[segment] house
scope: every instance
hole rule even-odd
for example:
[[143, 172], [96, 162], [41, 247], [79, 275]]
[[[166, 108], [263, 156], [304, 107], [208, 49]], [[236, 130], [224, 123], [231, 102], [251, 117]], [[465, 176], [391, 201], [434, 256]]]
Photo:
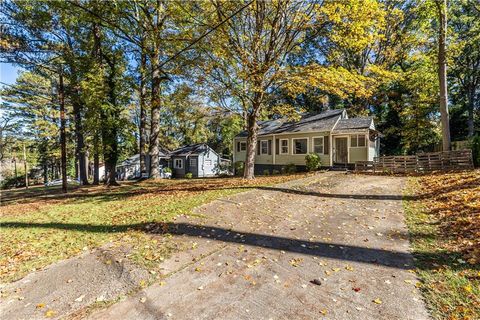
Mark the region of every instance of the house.
[[[140, 154], [136, 154], [119, 163], [116, 168], [117, 178], [118, 180], [137, 179], [141, 177], [140, 164]], [[164, 174], [163, 169], [170, 166], [170, 152], [164, 148], [160, 148], [159, 157], [159, 162], [162, 178]], [[150, 168], [150, 158], [147, 154], [145, 157], [146, 168]]]
[[215, 151], [206, 144], [202, 143], [189, 145], [176, 149], [169, 154], [171, 159], [173, 176], [179, 178], [184, 177], [186, 173], [192, 173], [192, 177], [205, 177], [214, 176], [219, 173], [220, 157]]
[[[375, 128], [374, 120], [370, 117], [354, 118], [349, 118], [345, 109], [325, 110], [318, 114], [304, 114], [299, 121], [289, 121], [285, 119], [279, 119], [259, 122], [259, 128], [257, 148], [255, 158], [255, 173], [260, 174], [267, 170], [272, 171], [273, 169], [280, 170], [287, 164], [295, 164], [298, 170], [305, 170], [305, 155], [309, 153], [317, 153], [320, 157], [322, 167], [331, 167], [337, 165], [347, 166], [352, 165], [357, 161], [373, 160], [374, 157], [379, 155], [379, 133]], [[247, 140], [247, 132], [243, 131], [234, 138], [234, 163], [240, 161], [244, 162], [246, 158]]]

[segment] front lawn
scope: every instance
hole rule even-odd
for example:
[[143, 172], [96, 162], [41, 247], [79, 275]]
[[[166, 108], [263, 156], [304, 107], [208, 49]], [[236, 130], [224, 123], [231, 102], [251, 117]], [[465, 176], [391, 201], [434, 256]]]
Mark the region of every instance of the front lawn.
[[442, 174], [434, 174], [426, 176], [409, 178], [407, 192], [404, 203], [406, 211], [408, 224], [419, 276], [422, 282], [421, 288], [430, 312], [435, 319], [480, 319], [480, 170], [466, 172]]
[[145, 232], [145, 225], [154, 222], [167, 222], [182, 214], [189, 214], [193, 208], [218, 198], [258, 186], [271, 185], [302, 177], [302, 174], [260, 177], [250, 181], [238, 178], [221, 178], [186, 180], [165, 180], [123, 183], [120, 187], [89, 186], [77, 188], [65, 196], [59, 193], [59, 188], [34, 187], [24, 194], [20, 191], [3, 192], [0, 210], [0, 282], [9, 282], [20, 278], [32, 271], [46, 266], [54, 262], [77, 255], [86, 250], [101, 246], [107, 242], [129, 247], [131, 256], [134, 261], [147, 267], [167, 257], [171, 249], [167, 241], [158, 241]]

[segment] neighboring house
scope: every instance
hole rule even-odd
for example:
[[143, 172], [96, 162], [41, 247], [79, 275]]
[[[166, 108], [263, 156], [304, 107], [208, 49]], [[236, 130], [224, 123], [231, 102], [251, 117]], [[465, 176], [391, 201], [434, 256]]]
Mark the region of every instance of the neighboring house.
[[[135, 154], [122, 162], [116, 167], [117, 179], [122, 180], [134, 179], [138, 179], [141, 177], [140, 164], [140, 154]], [[159, 162], [162, 178], [164, 174], [163, 168], [170, 166], [170, 160], [169, 151], [164, 148], [160, 148], [159, 158]], [[150, 158], [147, 154], [145, 160], [146, 164], [146, 168], [150, 168]]]
[[177, 178], [184, 177], [186, 173], [192, 173], [192, 177], [205, 177], [214, 176], [219, 173], [220, 156], [211, 148], [207, 144], [201, 143], [199, 144], [189, 145], [176, 149], [169, 154], [171, 158], [173, 176]]
[[[374, 157], [379, 155], [379, 133], [376, 128], [372, 117], [357, 118], [349, 118], [345, 109], [329, 110], [314, 115], [310, 114], [304, 116], [298, 121], [289, 121], [281, 119], [259, 122], [259, 129], [257, 147], [255, 158], [255, 173], [260, 174], [267, 170], [271, 171], [275, 169], [279, 170], [286, 165], [293, 163], [301, 170], [305, 170], [305, 156], [309, 153], [316, 153], [320, 156], [322, 167], [331, 167], [335, 165], [347, 166], [349, 164], [353, 164], [357, 161], [373, 160]], [[234, 162], [245, 161], [247, 145], [247, 132], [243, 131], [234, 138]]]

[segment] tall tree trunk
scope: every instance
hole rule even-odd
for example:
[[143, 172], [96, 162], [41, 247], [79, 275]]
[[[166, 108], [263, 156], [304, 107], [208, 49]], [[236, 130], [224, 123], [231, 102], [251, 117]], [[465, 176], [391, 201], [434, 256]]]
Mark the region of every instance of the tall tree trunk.
[[28, 169], [26, 153], [26, 147], [24, 142], [23, 147], [23, 153], [24, 163], [25, 181], [25, 188], [28, 189], [29, 185], [28, 173]]
[[449, 117], [448, 104], [447, 81], [446, 47], [447, 18], [447, 0], [437, 0], [436, 3], [438, 11], [439, 22], [438, 59], [438, 71], [440, 90], [440, 106], [442, 129], [442, 141], [443, 151], [449, 151], [451, 143], [450, 138]]
[[147, 94], [146, 81], [146, 76], [147, 58], [146, 54], [142, 48], [141, 54], [140, 75], [139, 97], [140, 111], [139, 138], [140, 169], [141, 177], [143, 177], [147, 173], [146, 162], [146, 123], [147, 119], [146, 106], [146, 98]]
[[110, 59], [105, 56], [105, 58], [109, 66], [109, 74], [107, 78], [108, 92], [108, 97], [111, 108], [105, 111], [102, 119], [104, 122], [102, 126], [102, 134], [104, 150], [104, 154], [105, 168], [108, 173], [106, 175], [106, 184], [110, 186], [119, 184], [116, 181], [116, 166], [118, 159], [118, 134], [117, 125], [120, 115], [116, 99], [116, 86], [115, 79], [117, 64], [114, 56]]
[[[152, 78], [151, 103], [151, 124], [150, 143], [149, 147], [150, 161], [150, 178], [160, 178], [159, 165], [160, 139], [159, 141], [160, 127], [160, 112], [161, 104], [160, 93], [161, 79], [159, 67], [159, 57], [158, 53], [154, 53], [151, 57]], [[157, 50], [156, 48], [153, 50]]]
[[93, 184], [98, 186], [99, 182], [99, 152], [100, 154], [99, 145], [99, 134], [97, 130], [95, 131], [93, 143], [94, 145], [94, 162], [93, 167], [94, 165], [93, 172]]
[[244, 170], [244, 179], [254, 179], [254, 171], [255, 157], [257, 142], [257, 138], [258, 126], [256, 116], [254, 112], [251, 116], [250, 114], [247, 121], [247, 130], [248, 134], [247, 141], [247, 147], [246, 160]]
[[467, 121], [468, 129], [468, 136], [469, 138], [473, 137], [475, 133], [474, 126], [474, 107], [475, 99], [475, 88], [474, 86], [473, 90], [470, 90], [468, 100], [468, 117]]
[[65, 109], [64, 90], [63, 75], [60, 71], [59, 78], [59, 86], [58, 90], [60, 109], [60, 133], [61, 155], [61, 164], [62, 186], [62, 192], [65, 193], [67, 192], [67, 166], [66, 161], [67, 163], [66, 152], [66, 130], [65, 128], [66, 124]]
[[83, 109], [80, 101], [78, 100], [80, 99], [78, 91], [74, 93], [74, 99], [72, 99], [72, 103], [74, 114], [75, 127], [76, 145], [76, 155], [78, 163], [78, 176], [81, 185], [88, 185], [88, 181], [86, 172], [85, 151], [85, 147], [83, 131], [82, 110]]

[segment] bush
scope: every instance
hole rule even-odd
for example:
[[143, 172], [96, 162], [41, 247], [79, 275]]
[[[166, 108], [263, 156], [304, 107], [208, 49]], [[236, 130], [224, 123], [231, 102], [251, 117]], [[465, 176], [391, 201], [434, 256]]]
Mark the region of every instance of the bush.
[[172, 169], [169, 167], [164, 167], [163, 170], [164, 173], [172, 173]]
[[280, 171], [276, 169], [273, 169], [272, 171], [272, 175], [276, 175], [280, 174]]
[[238, 176], [243, 176], [244, 172], [244, 167], [245, 165], [243, 161], [238, 161], [234, 163], [235, 175]]
[[480, 135], [475, 135], [470, 141], [469, 145], [472, 150], [473, 160], [475, 167], [480, 167]]
[[190, 172], [189, 172], [185, 174], [185, 178], [188, 179], [192, 179], [193, 178], [193, 174]]
[[307, 171], [314, 171], [319, 169], [321, 165], [321, 160], [318, 154], [314, 153], [310, 153], [305, 156], [305, 159]]
[[296, 170], [296, 165], [294, 163], [290, 163], [288, 164], [284, 167], [282, 169], [283, 172], [286, 173], [295, 173], [297, 169]]
[[266, 176], [270, 175], [270, 171], [268, 169], [264, 169], [266, 170], [263, 170], [263, 175]]

